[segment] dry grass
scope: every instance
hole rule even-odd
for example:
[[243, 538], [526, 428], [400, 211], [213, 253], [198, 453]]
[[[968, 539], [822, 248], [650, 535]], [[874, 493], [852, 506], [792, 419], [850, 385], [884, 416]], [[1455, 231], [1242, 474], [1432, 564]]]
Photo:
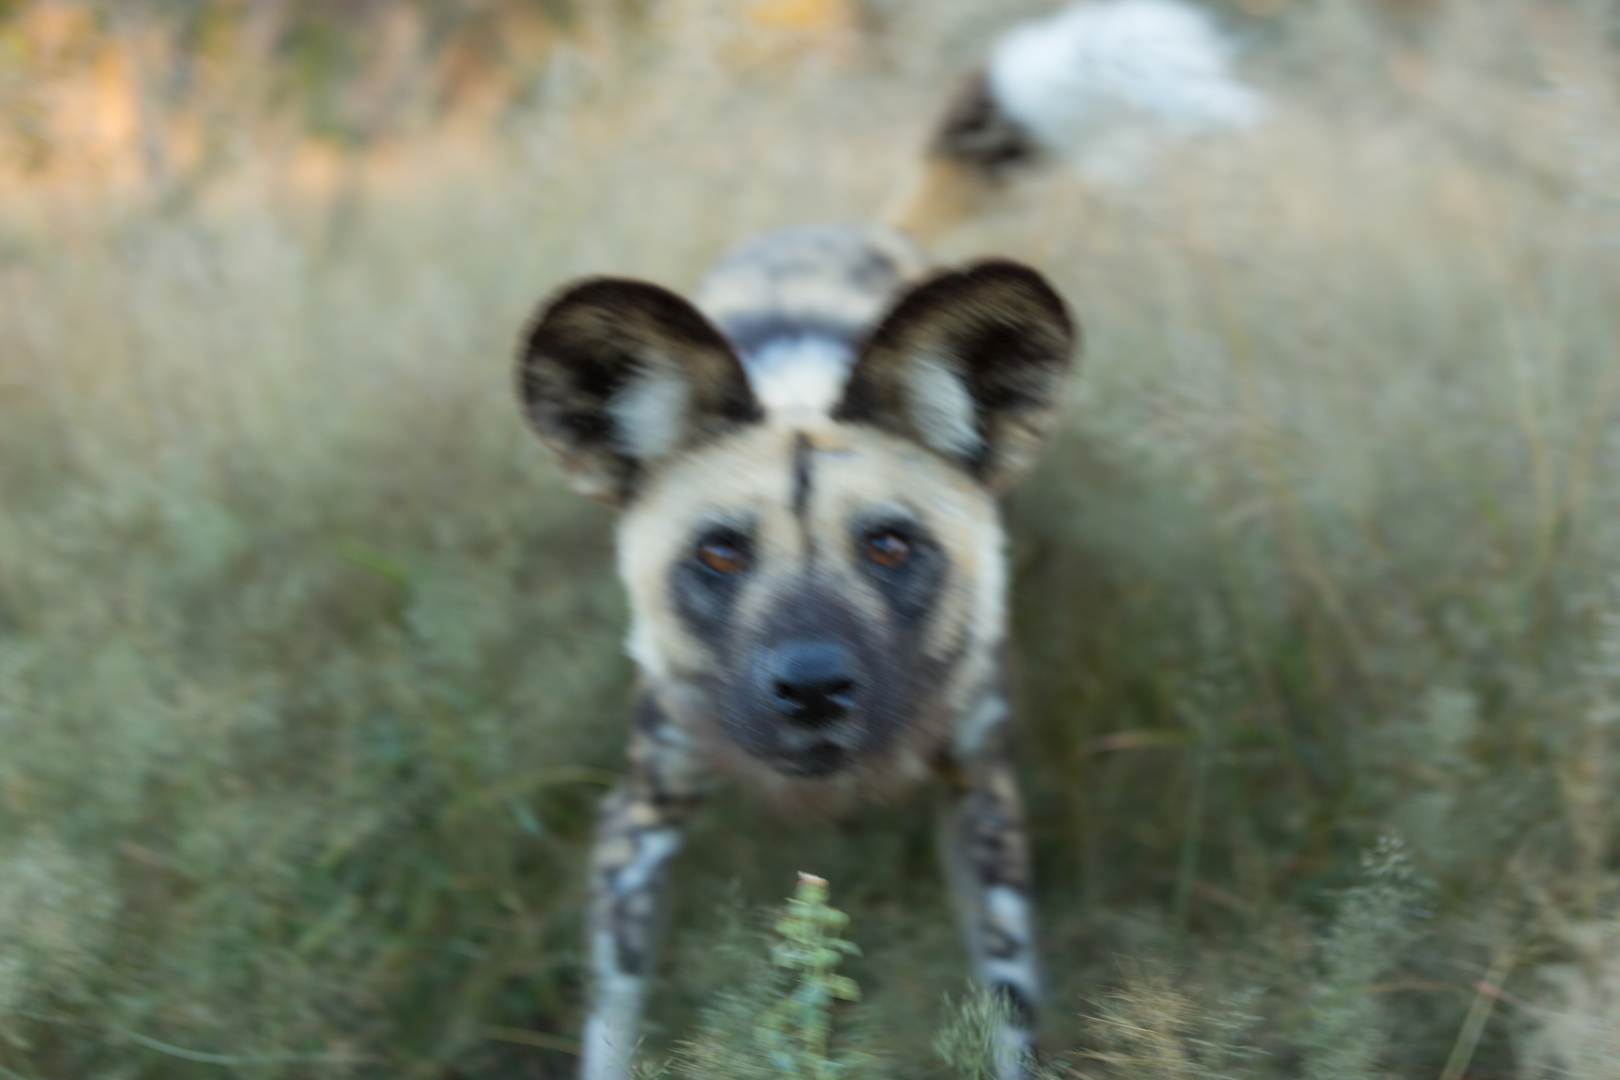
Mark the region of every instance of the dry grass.
[[[0, 206], [0, 1076], [16, 1077], [565, 1076], [580, 1005], [581, 858], [594, 795], [617, 768], [627, 663], [604, 514], [565, 495], [509, 400], [509, 342], [538, 295], [583, 271], [630, 273], [685, 287], [728, 245], [776, 223], [869, 216], [899, 184], [918, 136], [988, 20], [970, 4], [872, 4], [880, 32], [805, 42], [791, 27], [740, 29], [720, 5], [669, 3], [656, 35], [560, 52], [544, 92], [489, 133], [392, 149], [392, 172], [356, 170], [332, 199], [254, 157], [182, 206], [36, 190]], [[1085, 190], [1062, 172], [1019, 190], [1002, 213], [950, 240], [948, 256], [1002, 252], [1048, 269], [1083, 316], [1089, 345], [1069, 425], [1040, 475], [1013, 498], [1027, 775], [1036, 831], [1053, 1046], [1089, 1052], [1075, 1067], [1111, 1075], [1613, 1077], [1616, 1023], [1614, 725], [1620, 700], [1619, 429], [1620, 161], [1610, 3], [1459, 2], [1409, 70], [1361, 8], [1324, 0], [1254, 27], [1253, 69], [1281, 98], [1275, 121], [1243, 142], [1190, 148], [1131, 190]], [[829, 832], [737, 823], [734, 802], [701, 819], [685, 862], [653, 1046], [665, 1043], [744, 968], [713, 957], [737, 910], [775, 900], [803, 867], [830, 877], [862, 949], [863, 1010], [898, 1075], [930, 1076], [940, 990], [963, 971], [935, 881], [924, 800]], [[1380, 893], [1359, 862], [1384, 834], [1402, 837], [1414, 892]]]

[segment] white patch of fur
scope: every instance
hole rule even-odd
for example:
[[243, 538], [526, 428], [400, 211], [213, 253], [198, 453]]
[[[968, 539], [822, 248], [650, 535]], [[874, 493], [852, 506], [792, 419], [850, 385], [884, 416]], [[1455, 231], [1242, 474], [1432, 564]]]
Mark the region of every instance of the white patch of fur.
[[1033, 1032], [1017, 1026], [1004, 1023], [997, 1026], [994, 1060], [995, 1064], [995, 1075], [1001, 1080], [1026, 1080], [1031, 1071], [1029, 1066], [1034, 1049]]
[[666, 679], [669, 675], [669, 669], [661, 649], [651, 619], [632, 618], [631, 627], [626, 636], [625, 645], [626, 653], [641, 670], [656, 680]]
[[981, 642], [982, 655], [993, 656], [1004, 635], [1006, 618], [1005, 608], [1008, 584], [1005, 534], [998, 517], [990, 517], [982, 523], [976, 566], [977, 573], [973, 623]]
[[688, 422], [691, 388], [686, 379], [673, 370], [656, 367], [640, 371], [627, 386], [614, 395], [607, 408], [613, 423], [613, 436], [616, 447], [627, 456], [644, 460], [654, 460], [668, 456], [680, 446]]
[[775, 415], [826, 415], [837, 405], [855, 358], [847, 347], [833, 339], [810, 335], [780, 338], [745, 358], [745, 369], [756, 398], [767, 411]]
[[974, 756], [982, 749], [989, 734], [1008, 717], [1008, 708], [1006, 702], [999, 694], [992, 693], [986, 695], [975, 707], [959, 716], [954, 734], [953, 746], [958, 758], [965, 759]]
[[1075, 159], [1083, 170], [1103, 178], [1123, 179], [1140, 172], [1159, 145], [1175, 137], [1252, 127], [1264, 117], [1267, 102], [1258, 91], [1237, 79], [1231, 71], [1233, 47], [1208, 13], [1181, 0], [1104, 0], [1074, 6], [1047, 19], [1015, 27], [995, 45], [987, 73], [996, 102], [1050, 151]]
[[613, 880], [613, 889], [620, 895], [645, 889], [665, 862], [680, 849], [683, 834], [678, 829], [667, 829], [648, 830], [637, 835], [635, 856], [616, 873]]
[[1031, 938], [1029, 919], [1029, 903], [1025, 896], [1011, 886], [999, 885], [991, 887], [987, 892], [986, 901], [989, 913], [996, 925], [1016, 939], [1021, 946], [1027, 946]]
[[645, 979], [619, 971], [617, 944], [612, 932], [604, 929], [591, 933], [591, 949], [595, 980], [593, 1008], [582, 1033], [580, 1080], [626, 1080], [631, 1074], [636, 1046], [637, 1026], [645, 990]]
[[983, 442], [977, 430], [975, 404], [964, 382], [946, 361], [926, 356], [911, 359], [903, 383], [906, 407], [913, 425], [924, 442], [941, 453], [961, 459], [970, 458], [982, 448]]

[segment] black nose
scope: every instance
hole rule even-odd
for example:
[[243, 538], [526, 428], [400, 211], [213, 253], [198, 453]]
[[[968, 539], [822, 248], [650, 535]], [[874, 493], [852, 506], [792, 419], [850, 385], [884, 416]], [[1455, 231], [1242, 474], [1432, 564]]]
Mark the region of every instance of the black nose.
[[811, 726], [826, 724], [843, 717], [852, 707], [856, 685], [853, 663], [849, 651], [841, 645], [825, 642], [791, 642], [772, 650], [767, 663], [768, 686], [776, 709], [790, 720]]

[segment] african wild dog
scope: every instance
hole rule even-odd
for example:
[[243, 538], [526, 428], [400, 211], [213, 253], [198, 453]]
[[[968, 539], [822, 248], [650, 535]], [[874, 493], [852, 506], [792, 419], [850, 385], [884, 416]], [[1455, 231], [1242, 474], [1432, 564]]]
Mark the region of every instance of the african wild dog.
[[1073, 327], [1060, 299], [1032, 269], [992, 260], [906, 285], [921, 263], [900, 236], [872, 227], [772, 233], [721, 264], [699, 292], [700, 309], [651, 284], [602, 278], [574, 286], [551, 303], [526, 342], [522, 388], [534, 423], [561, 455], [577, 486], [620, 503], [619, 564], [631, 601], [630, 651], [642, 675], [630, 741], [630, 776], [605, 804], [595, 858], [590, 943], [597, 995], [586, 1033], [585, 1076], [620, 1076], [633, 1041], [664, 864], [679, 844], [681, 826], [716, 774], [744, 777], [780, 804], [810, 803], [821, 809], [897, 794], [909, 782], [937, 772], [950, 792], [946, 832], [953, 881], [972, 914], [978, 968], [1029, 1020], [1035, 993], [1029, 937], [1029, 871], [1009, 757], [1001, 669], [1006, 574], [996, 497], [1028, 465], [1053, 418], [1072, 355]]
[[577, 490], [621, 507], [618, 566], [632, 606], [628, 648], [641, 673], [625, 780], [603, 805], [593, 864], [589, 943], [595, 985], [582, 1048], [586, 1080], [627, 1076], [654, 947], [662, 878], [687, 821], [717, 777], [742, 778], [778, 804], [832, 809], [897, 795], [914, 780], [937, 776], [943, 790], [940, 843], [978, 978], [1001, 994], [1013, 1019], [1002, 1034], [1004, 1074], [1018, 1076], [1031, 1043], [1037, 987], [1031, 937], [1030, 868], [1010, 752], [1003, 666], [1007, 572], [998, 499], [1030, 466], [1059, 414], [1077, 332], [1063, 301], [1035, 270], [1001, 259], [935, 272], [914, 244], [969, 212], [1004, 176], [1053, 148], [1041, 94], [1077, 88], [1048, 69], [1007, 69], [1006, 48], [960, 91], [931, 143], [921, 183], [887, 225], [798, 228], [767, 234], [719, 262], [690, 301], [648, 282], [602, 277], [570, 285], [546, 302], [521, 343], [518, 384], [528, 417]]

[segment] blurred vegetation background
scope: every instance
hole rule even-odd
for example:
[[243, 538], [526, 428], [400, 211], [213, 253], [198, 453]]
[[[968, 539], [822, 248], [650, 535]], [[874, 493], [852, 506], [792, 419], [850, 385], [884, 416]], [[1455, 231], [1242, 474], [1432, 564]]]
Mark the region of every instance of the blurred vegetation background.
[[[619, 769], [628, 668], [607, 513], [565, 493], [510, 399], [511, 342], [536, 299], [573, 274], [611, 271], [689, 288], [710, 258], [766, 226], [874, 216], [904, 180], [948, 87], [1002, 26], [1056, 6], [1046, 0], [611, 0], [10, 2], [0, 8], [0, 1077], [19, 1078], [568, 1077], [581, 1006], [583, 861], [595, 799]], [[1025, 774], [1036, 841], [1049, 1048], [1071, 1072], [1092, 1077], [1525, 1078], [1620, 1077], [1617, 736], [1620, 719], [1620, 9], [1610, 0], [1248, 0], [1219, 8], [1276, 112], [1254, 135], [1187, 147], [1129, 187], [1096, 186], [1059, 167], [947, 242], [942, 258], [1004, 253], [1048, 270], [1082, 315], [1089, 343], [1066, 428], [1040, 473], [1011, 499]], [[931, 1047], [942, 998], [966, 972], [932, 858], [927, 797], [831, 826], [760, 820], [729, 797], [701, 817], [676, 876], [677, 902], [648, 1048], [659, 1054], [747, 976], [751, 936], [801, 868], [827, 876], [864, 956], [845, 965], [866, 998], [840, 1021], [898, 1077], [951, 1075]]]

